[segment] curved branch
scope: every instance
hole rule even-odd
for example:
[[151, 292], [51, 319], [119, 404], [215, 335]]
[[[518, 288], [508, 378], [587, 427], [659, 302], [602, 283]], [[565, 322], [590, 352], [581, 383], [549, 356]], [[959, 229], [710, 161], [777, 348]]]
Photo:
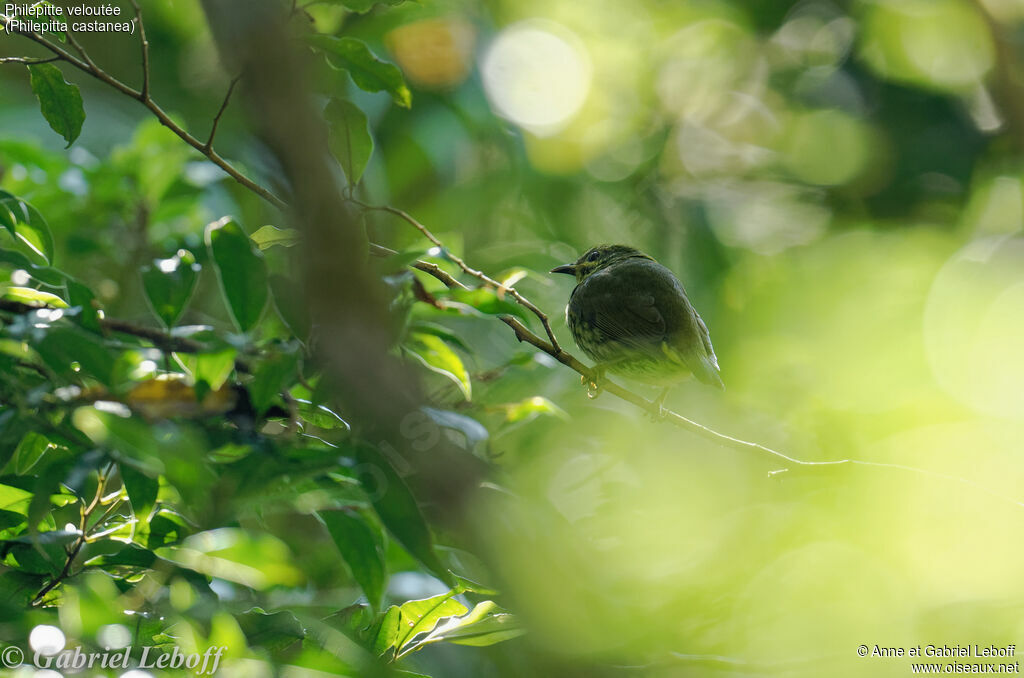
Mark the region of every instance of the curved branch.
[[445, 250], [448, 258], [467, 274], [501, 291], [502, 290], [510, 296], [519, 304], [530, 311], [541, 321], [550, 342], [556, 351], [561, 350], [558, 342], [551, 328], [548, 316], [511, 286], [506, 286], [494, 280], [482, 272], [468, 266], [464, 260], [448, 251], [443, 244], [429, 229], [406, 212], [390, 206], [372, 206], [353, 199], [353, 203], [366, 210], [387, 212], [399, 217], [414, 227], [428, 240], [436, 246]]

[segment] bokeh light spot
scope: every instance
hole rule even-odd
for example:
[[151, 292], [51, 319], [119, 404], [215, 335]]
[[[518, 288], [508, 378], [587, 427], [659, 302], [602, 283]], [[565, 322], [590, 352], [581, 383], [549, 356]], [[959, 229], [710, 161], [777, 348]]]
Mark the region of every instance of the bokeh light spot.
[[591, 67], [587, 55], [568, 31], [555, 24], [530, 20], [512, 25], [501, 32], [491, 45], [483, 59], [482, 73], [487, 95], [499, 115], [539, 136], [549, 136], [558, 132], [579, 110], [587, 97], [591, 80]]

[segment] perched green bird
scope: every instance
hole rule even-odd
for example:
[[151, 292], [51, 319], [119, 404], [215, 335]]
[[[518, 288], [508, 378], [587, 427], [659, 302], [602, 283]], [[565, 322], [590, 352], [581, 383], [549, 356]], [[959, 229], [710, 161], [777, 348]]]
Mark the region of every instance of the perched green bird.
[[691, 374], [704, 383], [724, 389], [719, 367], [707, 327], [689, 300], [681, 283], [670, 270], [637, 249], [623, 245], [599, 245], [590, 249], [574, 263], [556, 267], [550, 272], [574, 275], [577, 282], [566, 308], [566, 319], [575, 342], [594, 362], [599, 375], [607, 371], [642, 382], [665, 387], [657, 402], [660, 406], [671, 387]]

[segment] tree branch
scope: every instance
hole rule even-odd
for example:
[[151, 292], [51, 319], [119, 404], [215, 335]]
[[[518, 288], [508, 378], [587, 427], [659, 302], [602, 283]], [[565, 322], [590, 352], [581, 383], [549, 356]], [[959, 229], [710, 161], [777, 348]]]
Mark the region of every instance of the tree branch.
[[0, 64], [13, 63], [31, 65], [54, 62], [60, 60], [60, 57], [54, 56], [55, 57], [32, 59], [34, 58], [18, 57], [0, 57]]
[[142, 63], [142, 86], [140, 94], [143, 99], [149, 99], [150, 81], [149, 50], [149, 44], [142, 17], [142, 10], [137, 0], [130, 0], [135, 13], [140, 35], [140, 43]]
[[405, 211], [389, 206], [372, 206], [353, 199], [353, 203], [366, 210], [387, 212], [399, 217], [417, 229], [425, 238], [438, 247], [444, 249], [448, 258], [467, 274], [509, 295], [519, 304], [530, 311], [539, 318], [551, 344], [557, 352], [561, 350], [558, 342], [553, 332], [547, 315], [512, 287], [506, 286], [494, 280], [482, 272], [468, 266], [464, 260], [448, 251], [440, 240], [423, 225]]
[[227, 108], [233, 92], [241, 76], [236, 76], [231, 81], [226, 94], [218, 111], [213, 120], [211, 130], [208, 138], [204, 146], [205, 152], [208, 152], [212, 147], [220, 120]]
[[[205, 348], [201, 343], [186, 337], [174, 337], [159, 329], [143, 327], [121, 320], [109, 318], [99, 318], [99, 324], [103, 331], [134, 336], [148, 341], [158, 348], [166, 352], [191, 353], [199, 353]], [[18, 314], [25, 314], [41, 310], [59, 310], [50, 306], [29, 304], [0, 298], [0, 311]]]

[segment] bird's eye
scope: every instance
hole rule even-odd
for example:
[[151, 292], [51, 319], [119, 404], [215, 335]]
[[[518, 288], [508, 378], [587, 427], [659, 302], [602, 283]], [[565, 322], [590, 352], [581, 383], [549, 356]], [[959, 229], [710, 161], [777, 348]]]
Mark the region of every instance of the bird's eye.
[[589, 254], [587, 258], [588, 263], [589, 262], [596, 262], [600, 258], [600, 254], [598, 251], [594, 251]]

